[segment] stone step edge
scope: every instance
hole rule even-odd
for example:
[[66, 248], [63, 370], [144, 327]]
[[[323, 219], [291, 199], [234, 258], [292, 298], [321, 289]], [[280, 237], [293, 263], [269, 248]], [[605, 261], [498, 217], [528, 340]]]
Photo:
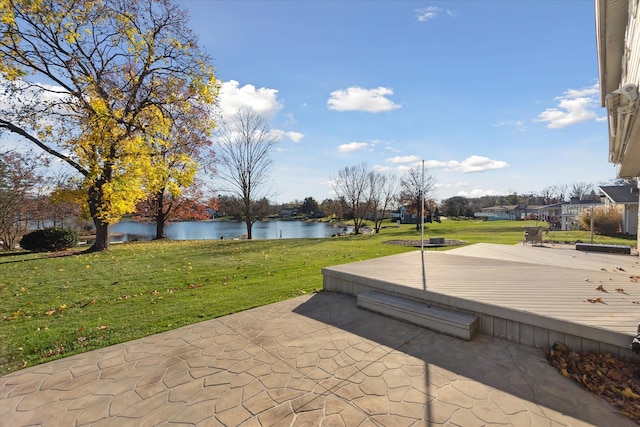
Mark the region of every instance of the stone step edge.
[[371, 291], [357, 294], [357, 306], [398, 320], [402, 320], [425, 328], [430, 330], [466, 340], [471, 340], [478, 332], [480, 328], [480, 322], [478, 316], [467, 313], [463, 313], [440, 307], [430, 305], [426, 302], [421, 302]]

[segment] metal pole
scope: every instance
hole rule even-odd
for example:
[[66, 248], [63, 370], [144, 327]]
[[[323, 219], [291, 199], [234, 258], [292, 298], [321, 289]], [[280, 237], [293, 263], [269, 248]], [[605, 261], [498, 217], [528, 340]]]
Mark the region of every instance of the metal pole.
[[591, 207], [590, 224], [590, 243], [593, 244], [594, 242], [594, 227], [595, 223], [594, 212], [594, 207]]
[[422, 160], [421, 186], [420, 192], [421, 196], [421, 226], [420, 224], [421, 230], [421, 250], [424, 251], [424, 160]]
[[423, 288], [426, 292], [427, 287], [426, 278], [425, 262], [424, 257], [424, 160], [422, 160], [422, 168], [420, 197], [421, 201], [421, 253], [422, 274], [423, 284]]

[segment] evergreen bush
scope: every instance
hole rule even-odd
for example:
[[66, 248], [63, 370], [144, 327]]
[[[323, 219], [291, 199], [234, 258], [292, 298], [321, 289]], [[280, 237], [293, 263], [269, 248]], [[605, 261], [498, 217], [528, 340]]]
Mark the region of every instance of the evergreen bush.
[[20, 246], [24, 249], [34, 252], [61, 251], [76, 246], [78, 242], [78, 236], [76, 232], [72, 230], [53, 227], [37, 230], [24, 235], [20, 242]]

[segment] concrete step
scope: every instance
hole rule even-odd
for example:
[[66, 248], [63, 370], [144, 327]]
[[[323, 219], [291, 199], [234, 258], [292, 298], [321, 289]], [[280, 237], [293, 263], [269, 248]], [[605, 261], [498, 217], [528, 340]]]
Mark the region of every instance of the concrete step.
[[396, 319], [405, 321], [438, 332], [470, 341], [479, 331], [479, 319], [476, 315], [458, 312], [440, 307], [430, 305], [426, 302], [416, 301], [372, 291], [357, 294], [357, 303], [358, 307], [389, 316]]

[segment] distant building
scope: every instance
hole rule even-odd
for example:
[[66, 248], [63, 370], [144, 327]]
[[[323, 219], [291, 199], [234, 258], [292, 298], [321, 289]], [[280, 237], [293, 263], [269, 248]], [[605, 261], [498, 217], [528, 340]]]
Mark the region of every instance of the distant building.
[[567, 231], [580, 229], [579, 222], [579, 217], [584, 211], [601, 205], [600, 200], [579, 200], [573, 199], [571, 202], [563, 204], [561, 208], [561, 229]]
[[281, 217], [291, 217], [298, 216], [299, 214], [299, 209], [297, 208], [284, 208], [280, 210], [279, 215]]
[[638, 187], [633, 185], [624, 185], [622, 186], [601, 186], [599, 187], [605, 207], [615, 207], [619, 208], [622, 216], [622, 233], [630, 235], [638, 235], [638, 219], [639, 215], [638, 211], [639, 203]]

